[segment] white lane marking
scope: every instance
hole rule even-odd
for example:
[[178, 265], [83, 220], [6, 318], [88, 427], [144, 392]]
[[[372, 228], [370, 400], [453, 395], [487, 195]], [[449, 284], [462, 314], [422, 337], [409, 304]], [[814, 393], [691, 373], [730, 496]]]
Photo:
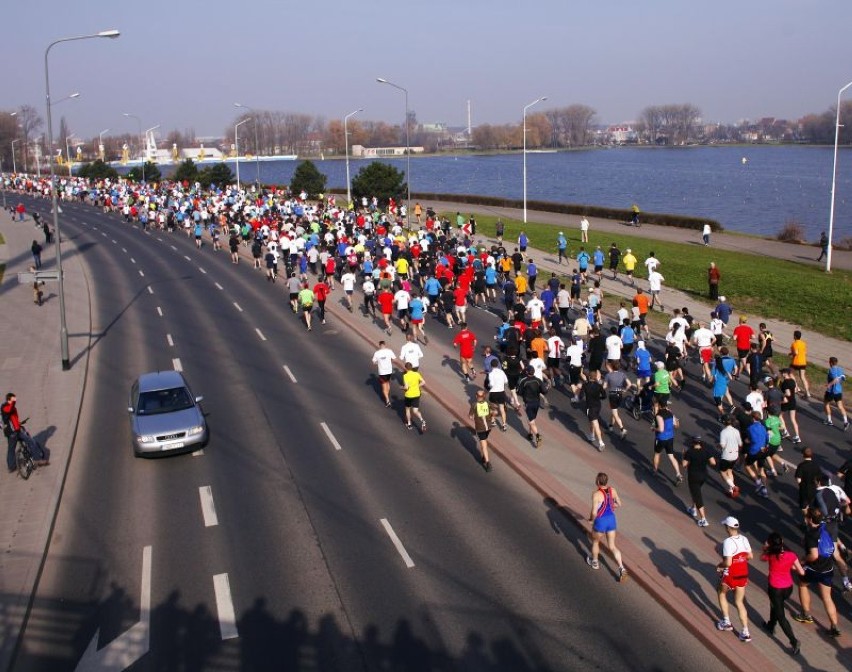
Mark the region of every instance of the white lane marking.
[[149, 235], [149, 236], [151, 235], [149, 231], [145, 230], [147, 231], [144, 231], [145, 235]]
[[147, 289], [148, 293], [153, 295], [154, 293], [152, 287], [150, 285], [146, 287], [148, 288]]
[[[159, 242], [163, 242], [163, 239], [162, 238], [158, 236], [157, 239]], [[147, 230], [146, 233], [148, 233]]]
[[171, 334], [166, 334], [166, 339], [169, 346], [174, 347], [174, 342], [172, 337]]
[[144, 272], [141, 270], [139, 270], [139, 273], [141, 277], [144, 277]]
[[243, 312], [243, 309], [240, 307], [238, 303], [234, 302], [233, 303], [234, 307], [240, 312]]
[[117, 244], [117, 241], [115, 239], [111, 239], [111, 241], [115, 244]]
[[190, 261], [191, 261], [191, 258], [189, 256], [185, 255], [184, 256], [185, 260]]
[[181, 362], [179, 358], [174, 358], [172, 359], [173, 369], [178, 372], [182, 372], [183, 371]]
[[338, 451], [342, 450], [342, 447], [333, 434], [328, 426], [325, 422], [321, 422], [320, 424], [324, 432], [336, 450]]
[[199, 457], [204, 455], [204, 451], [203, 449], [199, 449], [191, 453], [192, 458], [193, 457]]
[[122, 248], [122, 251], [125, 253], [127, 253], [127, 249], [126, 248]]
[[173, 249], [174, 251], [178, 251], [177, 250], [176, 246], [172, 245], [170, 245], [171, 249]]
[[266, 341], [267, 340], [259, 328], [255, 328], [255, 330], [257, 334], [262, 341]]
[[223, 287], [217, 282], [216, 281], [215, 285], [219, 290], [223, 290]]
[[415, 565], [413, 561], [387, 519], [384, 518], [379, 520], [402, 558], [407, 568], [413, 568]]
[[133, 264], [136, 264], [136, 262], [135, 258], [131, 257], [131, 259], [130, 259]]
[[105, 232], [101, 232], [101, 235], [104, 237], [108, 237], [106, 233]]
[[163, 317], [163, 312], [161, 308], [162, 307], [157, 306], [156, 310], [157, 310], [159, 316], [162, 317]]
[[236, 638], [239, 636], [237, 630], [235, 612], [227, 573], [213, 575], [214, 589], [217, 607], [221, 637], [224, 640]]
[[283, 368], [286, 373], [290, 379], [292, 383], [296, 383], [298, 382], [296, 378], [290, 369], [287, 365], [284, 365]]
[[210, 527], [219, 525], [212, 494], [212, 490], [210, 486], [201, 486], [199, 490], [202, 511], [205, 527]]
[[204, 268], [200, 267], [199, 268], [198, 270], [203, 274], [207, 274], [206, 270]]

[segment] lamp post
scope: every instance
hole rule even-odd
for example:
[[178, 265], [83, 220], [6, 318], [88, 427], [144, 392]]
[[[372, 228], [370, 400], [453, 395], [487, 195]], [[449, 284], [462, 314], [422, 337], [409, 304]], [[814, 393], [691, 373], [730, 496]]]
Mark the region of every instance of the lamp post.
[[829, 223], [828, 244], [826, 258], [826, 272], [831, 272], [832, 251], [833, 243], [833, 231], [835, 207], [835, 196], [839, 139], [840, 127], [840, 110], [841, 96], [845, 90], [852, 86], [852, 82], [849, 82], [839, 90], [837, 98], [836, 123], [836, 129], [834, 147], [834, 155], [831, 194], [830, 218]]
[[410, 228], [411, 204], [411, 193], [410, 148], [409, 123], [409, 116], [408, 93], [407, 89], [384, 78], [377, 78], [376, 82], [388, 85], [403, 92], [405, 101], [405, 127], [406, 149], [406, 155], [407, 159], [406, 170], [407, 197], [406, 210], [406, 220], [407, 228]]
[[239, 153], [238, 134], [238, 130], [239, 126], [246, 123], [252, 119], [251, 117], [248, 117], [235, 124], [235, 142], [236, 164], [236, 177], [238, 190], [239, 192], [241, 188], [240, 177], [240, 158]]
[[[62, 369], [66, 370], [70, 369], [70, 365], [67, 327], [65, 310], [64, 287], [61, 252], [61, 234], [58, 215], [58, 205], [55, 184], [55, 179], [53, 159], [53, 152], [50, 151], [50, 177], [52, 208], [55, 238], [56, 257], [58, 276], [58, 285], [60, 320], [60, 341]], [[95, 34], [63, 38], [50, 43], [46, 49], [44, 58], [45, 72], [45, 81], [48, 135], [51, 146], [53, 138], [49, 78], [49, 53], [54, 45], [64, 42], [97, 38], [117, 38], [121, 33], [117, 30], [107, 30]]]
[[259, 162], [259, 151], [260, 151], [258, 139], [258, 130], [257, 113], [255, 109], [235, 101], [234, 106], [238, 108], [242, 108], [254, 113], [255, 114], [253, 126], [254, 126], [255, 140], [255, 152], [256, 174], [256, 179], [255, 181], [259, 191], [260, 186], [259, 171], [260, 171]]
[[547, 100], [547, 96], [543, 96], [523, 107], [523, 222], [527, 223], [527, 149], [526, 134], [527, 130], [526, 123], [526, 114], [528, 109], [540, 102]]
[[350, 206], [351, 200], [351, 188], [350, 173], [349, 156], [348, 133], [348, 119], [358, 113], [363, 111], [363, 108], [360, 108], [344, 116], [344, 122], [345, 151], [346, 161], [346, 171], [347, 193], [347, 210]]
[[135, 119], [137, 123], [139, 131], [140, 145], [141, 166], [142, 170], [142, 181], [145, 182], [144, 175], [145, 168], [144, 151], [144, 147], [145, 143], [144, 138], [142, 132], [142, 125], [141, 118], [135, 114], [127, 113], [123, 113], [123, 116]]
[[98, 151], [101, 161], [105, 161], [105, 154], [103, 140], [103, 135], [107, 133], [111, 129], [107, 128], [100, 132], [99, 135]]
[[11, 145], [12, 150], [13, 168], [13, 174], [17, 174], [16, 168], [15, 145], [15, 143], [20, 142], [20, 139], [14, 139], [16, 140], [12, 140]]

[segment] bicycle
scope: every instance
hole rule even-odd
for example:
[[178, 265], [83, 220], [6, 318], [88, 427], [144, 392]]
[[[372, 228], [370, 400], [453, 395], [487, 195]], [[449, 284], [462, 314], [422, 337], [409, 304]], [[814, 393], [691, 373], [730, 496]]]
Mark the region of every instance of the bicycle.
[[18, 473], [26, 481], [36, 468], [36, 464], [29, 447], [29, 441], [34, 441], [31, 436], [26, 430], [25, 425], [29, 418], [20, 422], [21, 427], [18, 433], [18, 441], [15, 453], [16, 464]]

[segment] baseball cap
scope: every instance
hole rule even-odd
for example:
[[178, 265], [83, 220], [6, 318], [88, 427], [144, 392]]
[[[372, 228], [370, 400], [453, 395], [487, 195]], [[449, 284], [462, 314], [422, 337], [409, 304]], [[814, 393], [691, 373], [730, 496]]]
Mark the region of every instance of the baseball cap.
[[739, 529], [739, 523], [738, 519], [732, 516], [728, 516], [723, 521], [722, 519], [721, 524], [727, 527], [734, 529]]
[[720, 303], [726, 301], [726, 297], [724, 296], [719, 296]]

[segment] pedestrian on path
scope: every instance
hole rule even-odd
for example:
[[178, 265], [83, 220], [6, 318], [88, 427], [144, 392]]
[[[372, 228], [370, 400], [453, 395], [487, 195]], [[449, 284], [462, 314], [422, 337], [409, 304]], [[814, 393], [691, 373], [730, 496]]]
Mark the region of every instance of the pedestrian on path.
[[707, 479], [707, 466], [716, 467], [716, 459], [705, 450], [701, 438], [696, 436], [692, 438], [691, 447], [683, 454], [682, 465], [687, 474], [687, 482], [693, 505], [687, 509], [699, 527], [707, 527], [709, 524], [706, 518], [702, 489]]
[[702, 231], [702, 238], [704, 246], [709, 246], [710, 242], [710, 237], [712, 232], [712, 228], [709, 223], [704, 223]]
[[12, 392], [8, 392], [5, 398], [5, 402], [0, 408], [0, 418], [2, 422], [3, 433], [7, 440], [7, 465], [9, 473], [14, 473], [16, 469], [16, 460], [15, 453], [19, 440], [25, 441], [33, 458], [38, 466], [47, 466], [49, 462], [48, 452], [39, 445], [26, 431], [22, 431], [22, 427], [17, 408], [17, 396]]
[[36, 270], [40, 269], [42, 265], [41, 256], [43, 249], [41, 245], [35, 238], [32, 242], [31, 249], [32, 257], [33, 255], [34, 266]]
[[483, 468], [488, 472], [492, 470], [488, 446], [488, 439], [493, 421], [497, 413], [495, 406], [486, 399], [486, 390], [478, 390], [476, 394], [476, 399], [471, 403], [468, 416], [473, 420], [474, 424], [473, 429], [477, 436], [480, 452], [480, 457]]
[[829, 244], [829, 240], [824, 230], [821, 234], [819, 243], [820, 249], [820, 254], [816, 261], [819, 262], [825, 257], [827, 256]]
[[711, 261], [708, 270], [708, 276], [709, 298], [716, 301], [719, 297], [719, 285], [721, 277], [721, 273], [715, 263]]
[[557, 238], [557, 242], [558, 262], [561, 265], [566, 257], [567, 244], [567, 240], [563, 232], [559, 231]]
[[773, 637], [776, 624], [780, 626], [782, 630], [787, 637], [791, 647], [791, 655], [796, 656], [800, 651], [800, 644], [794, 635], [792, 628], [786, 616], [785, 603], [791, 596], [793, 588], [792, 572], [796, 572], [797, 576], [802, 576], [804, 571], [795, 553], [785, 547], [782, 536], [778, 532], [772, 531], [762, 549], [761, 560], [768, 563], [768, 579], [767, 592], [770, 603], [770, 612], [769, 617], [764, 626], [769, 635]]
[[721, 576], [721, 580], [718, 586], [717, 595], [722, 617], [716, 624], [717, 629], [721, 631], [730, 631], [734, 629], [730, 620], [727, 596], [729, 592], [733, 592], [735, 606], [743, 628], [738, 635], [741, 641], [750, 643], [751, 639], [748, 627], [748, 618], [745, 600], [745, 592], [748, 581], [748, 562], [754, 557], [748, 539], [740, 533], [740, 525], [738, 520], [732, 516], [728, 516], [722, 522], [728, 535], [722, 545], [722, 560], [717, 566], [717, 571]]
[[590, 224], [586, 216], [581, 219], [580, 224], [581, 242], [588, 243], [589, 239], [588, 235]]
[[[33, 280], [33, 301], [36, 305], [41, 306], [43, 305], [44, 291], [44, 282], [37, 279]], [[37, 269], [33, 266], [29, 266], [29, 273], [35, 274]]]
[[622, 555], [615, 542], [617, 526], [614, 508], [621, 507], [621, 502], [615, 489], [608, 485], [608, 475], [603, 472], [599, 472], [595, 480], [596, 489], [592, 496], [592, 504], [588, 522], [592, 522], [591, 538], [592, 538], [590, 555], [586, 559], [589, 566], [596, 571], [600, 568], [599, 557], [601, 540], [606, 539], [606, 544], [618, 566], [617, 573], [617, 581], [622, 582], [627, 579], [628, 574], [623, 564]]

